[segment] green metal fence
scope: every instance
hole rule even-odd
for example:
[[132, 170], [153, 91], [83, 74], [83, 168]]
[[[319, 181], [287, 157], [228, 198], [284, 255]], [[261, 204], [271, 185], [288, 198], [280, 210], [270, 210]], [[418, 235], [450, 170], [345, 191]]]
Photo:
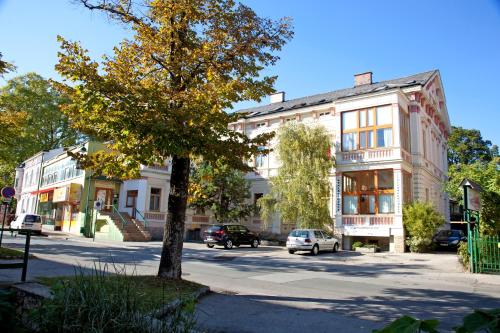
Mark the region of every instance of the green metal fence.
[[471, 270], [475, 273], [500, 273], [500, 236], [481, 236], [478, 231], [479, 228], [474, 228], [470, 233]]

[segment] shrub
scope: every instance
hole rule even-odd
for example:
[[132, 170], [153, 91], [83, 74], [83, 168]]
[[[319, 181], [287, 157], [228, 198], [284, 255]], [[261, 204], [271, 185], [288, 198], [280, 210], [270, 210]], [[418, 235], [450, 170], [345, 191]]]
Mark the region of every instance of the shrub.
[[16, 317], [15, 300], [15, 296], [14, 292], [4, 289], [0, 289], [0, 332], [6, 332], [16, 326], [17, 321]]
[[460, 242], [459, 247], [458, 245], [457, 253], [459, 257], [460, 261], [464, 267], [468, 269], [469, 267], [469, 260], [468, 243], [466, 242]]
[[181, 302], [166, 318], [156, 318], [152, 315], [163, 304], [156, 302], [146, 302], [138, 296], [136, 291], [138, 280], [126, 275], [124, 270], [119, 271], [115, 269], [116, 274], [109, 274], [107, 266], [102, 269], [94, 268], [90, 275], [84, 273], [82, 269], [76, 271], [74, 278], [62, 280], [52, 288], [54, 298], [43, 301], [41, 306], [33, 312], [31, 318], [38, 331], [43, 332], [132, 332], [188, 332], [193, 326], [194, 301]]
[[403, 223], [405, 228], [409, 235], [409, 239], [407, 242], [412, 252], [424, 252], [429, 250], [432, 243], [432, 238], [440, 225], [444, 224], [444, 219], [441, 214], [440, 215], [430, 203], [414, 202], [403, 207]]
[[[454, 331], [457, 333], [493, 333], [500, 332], [500, 309], [492, 309], [490, 310], [474, 310], [474, 312], [464, 317], [461, 326], [454, 327]], [[439, 333], [438, 327], [439, 325], [439, 321], [435, 319], [425, 320], [421, 320], [408, 316], [402, 316], [380, 330], [373, 330], [372, 333], [383, 333], [418, 332]]]
[[352, 245], [352, 248], [355, 249], [359, 247], [363, 247], [363, 243], [359, 241], [355, 241]]

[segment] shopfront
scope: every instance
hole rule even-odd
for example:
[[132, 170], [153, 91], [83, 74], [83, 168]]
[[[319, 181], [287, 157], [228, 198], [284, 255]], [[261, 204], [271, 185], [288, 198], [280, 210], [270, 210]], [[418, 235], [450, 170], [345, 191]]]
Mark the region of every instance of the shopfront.
[[42, 217], [46, 229], [69, 232], [79, 234], [80, 232], [80, 205], [82, 189], [82, 185], [73, 183], [63, 186], [42, 191], [39, 194], [39, 213]]
[[55, 223], [59, 230], [72, 233], [80, 234], [80, 221], [79, 217], [82, 188], [80, 184], [72, 183], [65, 186], [54, 189], [53, 200], [55, 211]]

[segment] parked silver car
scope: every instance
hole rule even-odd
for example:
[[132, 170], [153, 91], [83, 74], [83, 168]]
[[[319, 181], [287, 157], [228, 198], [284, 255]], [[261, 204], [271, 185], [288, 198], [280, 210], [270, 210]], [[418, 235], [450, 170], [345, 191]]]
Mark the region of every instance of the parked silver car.
[[294, 229], [289, 235], [287, 239], [286, 246], [290, 254], [293, 254], [297, 251], [310, 251], [313, 255], [317, 255], [321, 251], [330, 251], [337, 252], [339, 248], [339, 240], [328, 233], [324, 231], [316, 229]]

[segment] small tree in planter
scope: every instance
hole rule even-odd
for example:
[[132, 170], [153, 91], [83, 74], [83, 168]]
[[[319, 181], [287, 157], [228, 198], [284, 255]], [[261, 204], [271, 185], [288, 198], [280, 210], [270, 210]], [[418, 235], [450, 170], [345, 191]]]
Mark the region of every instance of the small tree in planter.
[[423, 252], [428, 251], [432, 243], [432, 238], [439, 226], [445, 223], [443, 216], [435, 210], [435, 209], [430, 203], [414, 202], [403, 207], [403, 223], [405, 228], [408, 233], [410, 238], [407, 242], [411, 252]]

